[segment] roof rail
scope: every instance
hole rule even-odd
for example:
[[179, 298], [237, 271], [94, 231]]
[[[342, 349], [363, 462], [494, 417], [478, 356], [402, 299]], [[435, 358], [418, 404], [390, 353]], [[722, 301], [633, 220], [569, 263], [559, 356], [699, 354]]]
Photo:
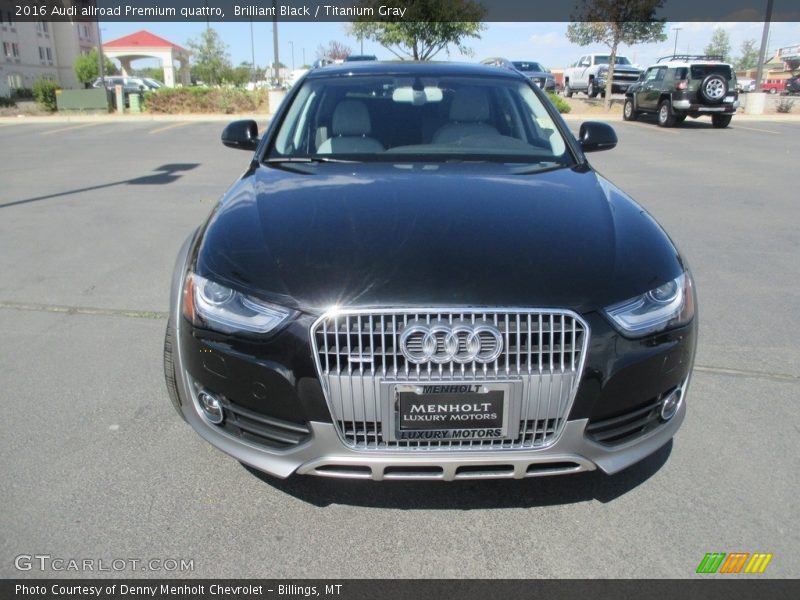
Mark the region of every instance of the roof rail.
[[673, 55], [666, 56], [659, 58], [656, 62], [658, 63], [663, 61], [676, 60], [698, 60], [719, 61], [723, 61], [724, 57], [721, 55], [701, 55], [675, 54]]

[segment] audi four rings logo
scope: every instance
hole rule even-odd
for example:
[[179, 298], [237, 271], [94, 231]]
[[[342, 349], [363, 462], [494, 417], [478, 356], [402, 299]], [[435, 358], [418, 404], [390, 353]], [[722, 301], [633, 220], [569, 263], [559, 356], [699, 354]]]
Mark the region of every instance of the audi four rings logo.
[[486, 363], [491, 362], [499, 357], [503, 349], [503, 339], [499, 330], [491, 323], [484, 321], [474, 323], [466, 322], [444, 322], [410, 322], [400, 335], [400, 348], [403, 355], [409, 362], [416, 364], [431, 362], [439, 364], [448, 362], [465, 363], [473, 362]]

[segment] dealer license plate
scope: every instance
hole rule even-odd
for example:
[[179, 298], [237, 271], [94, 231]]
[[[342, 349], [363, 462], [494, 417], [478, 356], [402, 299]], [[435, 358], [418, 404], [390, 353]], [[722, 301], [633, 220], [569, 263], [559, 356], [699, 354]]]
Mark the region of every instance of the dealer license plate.
[[476, 440], [503, 439], [507, 433], [507, 414], [508, 385], [454, 384], [437, 384], [396, 385], [395, 390], [397, 402], [396, 436], [398, 440], [433, 441], [438, 440]]

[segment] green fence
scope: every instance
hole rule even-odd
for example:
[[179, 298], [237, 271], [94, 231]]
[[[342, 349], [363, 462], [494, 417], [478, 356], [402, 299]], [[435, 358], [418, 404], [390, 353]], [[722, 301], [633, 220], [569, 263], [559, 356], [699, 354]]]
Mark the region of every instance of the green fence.
[[57, 107], [58, 111], [63, 111], [108, 112], [110, 109], [110, 102], [108, 92], [103, 88], [98, 89], [70, 90], [57, 90]]

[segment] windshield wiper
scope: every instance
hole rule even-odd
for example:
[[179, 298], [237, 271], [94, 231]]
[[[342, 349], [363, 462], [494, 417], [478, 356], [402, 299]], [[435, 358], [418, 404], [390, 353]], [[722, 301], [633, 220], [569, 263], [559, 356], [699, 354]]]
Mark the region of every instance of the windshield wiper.
[[294, 163], [355, 163], [359, 161], [341, 159], [326, 157], [272, 157], [264, 159], [263, 162], [267, 164]]

